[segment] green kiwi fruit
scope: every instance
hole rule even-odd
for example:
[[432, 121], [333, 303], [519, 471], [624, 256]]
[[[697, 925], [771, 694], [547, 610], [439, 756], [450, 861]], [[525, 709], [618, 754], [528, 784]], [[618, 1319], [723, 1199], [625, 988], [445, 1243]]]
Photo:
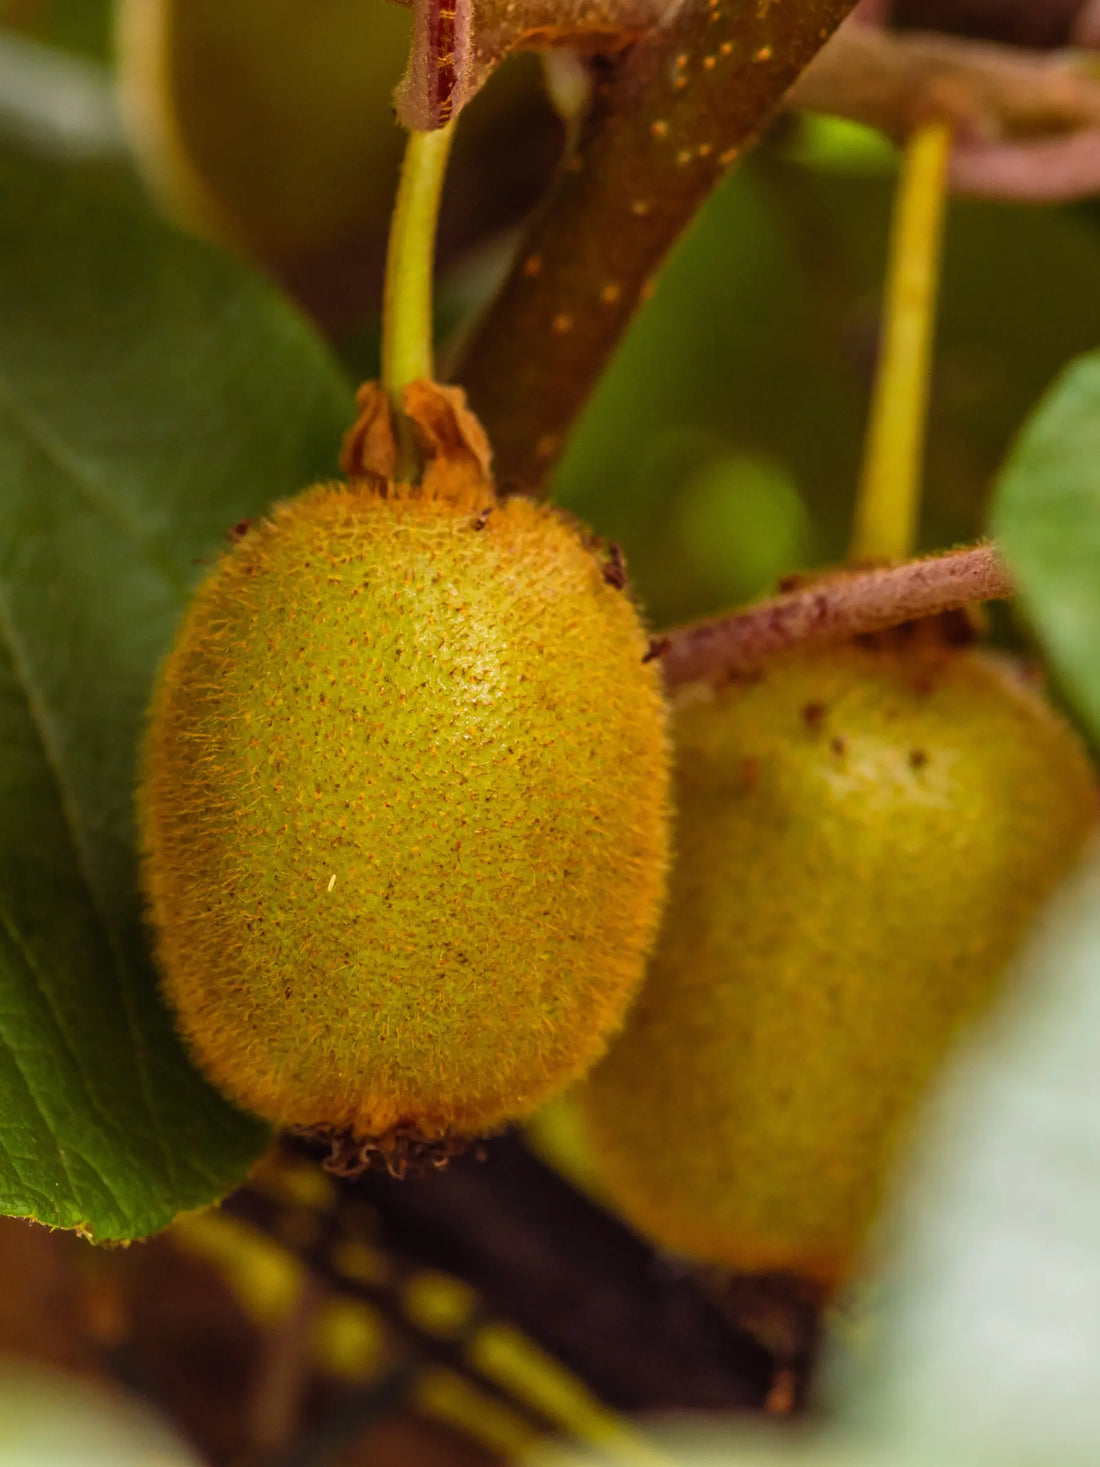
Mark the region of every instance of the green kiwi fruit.
[[[224, 553], [195, 595], [159, 679], [149, 716], [140, 799], [144, 882], [165, 989], [198, 1063], [228, 1096], [272, 1121], [368, 1140], [396, 1135], [427, 1141], [476, 1134], [529, 1111], [582, 1073], [604, 1049], [641, 977], [663, 900], [668, 842], [668, 757], [662, 684], [617, 561], [566, 515], [523, 498], [495, 500], [474, 430], [442, 390], [425, 388], [418, 428], [434, 461], [417, 488], [365, 470], [349, 482], [318, 485], [274, 508]], [[370, 458], [378, 421], [362, 423], [350, 443]]]
[[587, 1134], [603, 1187], [626, 1217], [664, 1246], [697, 1260], [747, 1273], [793, 1273], [831, 1291], [845, 1278], [873, 1217], [907, 1122], [954, 1035], [992, 1001], [1023, 932], [1096, 823], [1096, 779], [1079, 739], [1012, 662], [982, 650], [948, 646], [928, 622], [881, 637], [784, 655], [755, 678], [683, 690], [673, 713], [678, 803], [677, 849], [665, 918], [645, 984], [621, 1035], [578, 1092]]

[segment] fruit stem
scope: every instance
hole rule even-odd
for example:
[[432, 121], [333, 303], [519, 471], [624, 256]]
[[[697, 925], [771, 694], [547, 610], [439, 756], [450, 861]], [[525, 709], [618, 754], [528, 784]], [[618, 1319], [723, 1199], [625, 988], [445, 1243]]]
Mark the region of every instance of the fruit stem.
[[436, 231], [444, 177], [454, 131], [454, 120], [433, 131], [410, 131], [391, 223], [385, 273], [382, 321], [382, 381], [393, 406], [398, 429], [397, 479], [412, 479], [420, 469], [415, 437], [402, 409], [402, 392], [412, 381], [434, 377], [432, 291]]
[[821, 645], [891, 628], [899, 623], [961, 609], [984, 600], [1006, 598], [1015, 594], [1011, 577], [998, 549], [987, 543], [897, 565], [856, 568], [842, 576], [833, 575], [751, 605], [735, 613], [675, 628], [652, 641], [649, 656], [660, 659], [668, 687], [702, 680], [716, 681], [757, 671], [773, 658], [800, 646]]
[[911, 137], [905, 150], [891, 230], [890, 254], [880, 349], [858, 498], [850, 560], [903, 560], [911, 553], [916, 529], [923, 465], [929, 377], [936, 299], [939, 281], [947, 171], [953, 135], [948, 124], [938, 121], [924, 124]]

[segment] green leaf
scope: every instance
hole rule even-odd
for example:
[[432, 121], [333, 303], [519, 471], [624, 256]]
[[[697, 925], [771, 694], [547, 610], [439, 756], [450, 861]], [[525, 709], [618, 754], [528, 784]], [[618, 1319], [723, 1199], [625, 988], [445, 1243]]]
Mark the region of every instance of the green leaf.
[[1089, 725], [1094, 737], [1100, 737], [1100, 352], [1078, 360], [1061, 377], [1027, 423], [998, 481], [991, 524], [1013, 571], [1022, 604], [1073, 701]]
[[114, 1239], [148, 1234], [182, 1209], [205, 1205], [236, 1183], [265, 1141], [266, 1129], [231, 1109], [196, 1073], [177, 1041], [150, 967], [135, 873], [132, 795], [141, 722], [153, 676], [191, 587], [233, 523], [335, 468], [339, 433], [352, 414], [349, 387], [307, 325], [243, 267], [167, 229], [141, 203], [58, 164], [0, 154], [0, 1093], [0, 1210]]
[[974, 1467], [1085, 1467], [1100, 1460], [1100, 1417], [1096, 1409], [1096, 1363], [1100, 1355], [1100, 1069], [1096, 1057], [1100, 1022], [1100, 860], [1096, 851], [1045, 917], [1017, 966], [1015, 989], [993, 1023], [963, 1053], [931, 1110], [884, 1247], [889, 1259], [880, 1281], [884, 1305], [869, 1355], [853, 1365], [840, 1407], [904, 1460], [939, 1464], [953, 1457]]

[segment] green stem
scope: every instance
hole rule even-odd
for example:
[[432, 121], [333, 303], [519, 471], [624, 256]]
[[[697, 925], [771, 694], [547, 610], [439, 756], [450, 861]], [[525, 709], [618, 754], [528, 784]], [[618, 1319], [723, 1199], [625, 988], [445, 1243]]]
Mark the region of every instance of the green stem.
[[856, 520], [850, 560], [904, 560], [912, 551], [919, 508], [931, 353], [939, 275], [947, 174], [952, 138], [949, 125], [933, 121], [915, 131], [906, 148], [893, 221], [880, 360], [877, 371], [856, 512]]
[[390, 232], [385, 275], [382, 324], [382, 382], [392, 402], [399, 426], [399, 479], [416, 472], [415, 446], [401, 408], [402, 391], [413, 381], [434, 377], [432, 290], [436, 230], [444, 178], [454, 130], [453, 121], [438, 130], [409, 133]]

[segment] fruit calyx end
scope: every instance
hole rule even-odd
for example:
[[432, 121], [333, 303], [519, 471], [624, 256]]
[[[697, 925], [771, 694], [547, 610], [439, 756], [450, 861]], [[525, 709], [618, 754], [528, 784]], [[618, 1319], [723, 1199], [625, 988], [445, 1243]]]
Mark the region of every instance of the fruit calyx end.
[[456, 509], [478, 513], [491, 508], [497, 502], [491, 470], [491, 450], [485, 431], [468, 406], [463, 389], [418, 379], [402, 390], [402, 414], [412, 427], [425, 467], [420, 483], [413, 485], [396, 480], [399, 438], [393, 405], [379, 382], [366, 382], [357, 390], [357, 418], [345, 436], [340, 457], [341, 472], [354, 483], [364, 484], [371, 492], [387, 495], [394, 493], [451, 503]]
[[334, 1176], [353, 1180], [368, 1171], [383, 1171], [397, 1179], [426, 1177], [444, 1169], [452, 1158], [470, 1154], [480, 1161], [483, 1153], [481, 1138], [457, 1135], [448, 1132], [427, 1137], [411, 1125], [400, 1125], [381, 1135], [363, 1136], [348, 1128], [318, 1124], [291, 1128], [288, 1133], [328, 1152], [322, 1159], [322, 1168]]

